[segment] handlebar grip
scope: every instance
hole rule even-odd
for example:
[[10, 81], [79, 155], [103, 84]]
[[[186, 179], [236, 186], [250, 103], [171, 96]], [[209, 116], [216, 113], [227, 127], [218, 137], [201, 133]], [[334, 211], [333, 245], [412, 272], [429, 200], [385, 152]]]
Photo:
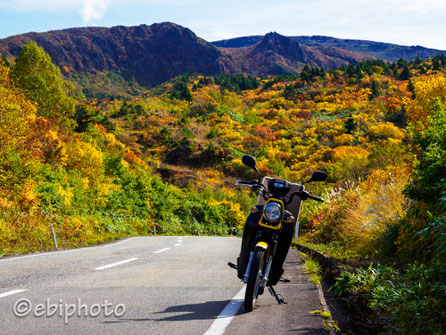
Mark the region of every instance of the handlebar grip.
[[236, 180], [235, 185], [241, 185], [252, 186], [253, 184], [253, 182], [252, 181], [248, 181]]
[[310, 195], [308, 195], [308, 198], [316, 201], [321, 202], [323, 203], [324, 201], [324, 199], [314, 196]]

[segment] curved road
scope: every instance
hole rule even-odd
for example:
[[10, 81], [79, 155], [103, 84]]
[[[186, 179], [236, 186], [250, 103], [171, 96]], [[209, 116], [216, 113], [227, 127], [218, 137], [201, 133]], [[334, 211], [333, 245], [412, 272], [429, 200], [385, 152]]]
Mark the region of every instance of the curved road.
[[[320, 308], [316, 286], [307, 282], [307, 277], [298, 271], [299, 260], [295, 251], [291, 249], [286, 265], [286, 271], [291, 283], [277, 285], [277, 291], [283, 294], [289, 304], [279, 306], [267, 292], [259, 298], [258, 307], [251, 313], [243, 313], [243, 307], [239, 311], [240, 300], [232, 300], [238, 294], [242, 294], [243, 285], [236, 277], [235, 271], [226, 266], [227, 261], [235, 261], [240, 247], [240, 239], [227, 237], [136, 237], [101, 246], [37, 254], [0, 259], [0, 334], [205, 334], [218, 334], [224, 331], [228, 334], [254, 334], [258, 333], [279, 334], [291, 333], [304, 334], [326, 334], [321, 318], [308, 312]], [[27, 315], [18, 317], [19, 312]]]

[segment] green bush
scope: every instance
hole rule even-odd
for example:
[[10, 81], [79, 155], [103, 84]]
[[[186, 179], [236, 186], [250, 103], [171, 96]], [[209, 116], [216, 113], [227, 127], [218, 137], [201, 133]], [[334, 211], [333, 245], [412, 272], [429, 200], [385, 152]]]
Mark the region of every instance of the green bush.
[[379, 265], [365, 269], [360, 268], [356, 273], [343, 272], [331, 289], [338, 295], [352, 294], [361, 296], [366, 299], [368, 307], [381, 316], [389, 318], [389, 323], [385, 326], [384, 333], [389, 334], [444, 334], [446, 330], [446, 269], [442, 263], [438, 262], [429, 268], [424, 265], [411, 265], [406, 272], [402, 273], [390, 267]]

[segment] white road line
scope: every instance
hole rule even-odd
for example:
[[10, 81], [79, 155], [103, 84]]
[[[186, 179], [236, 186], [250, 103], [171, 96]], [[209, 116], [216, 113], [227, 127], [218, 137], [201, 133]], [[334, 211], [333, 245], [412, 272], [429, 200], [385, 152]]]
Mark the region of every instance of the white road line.
[[246, 285], [245, 284], [242, 288], [226, 306], [209, 328], [203, 335], [219, 335], [223, 334], [228, 326], [243, 304], [244, 297]]
[[181, 244], [182, 243], [177, 243], [173, 246], [180, 246]]
[[6, 297], [12, 295], [22, 292], [27, 291], [27, 289], [16, 289], [18, 290], [14, 290], [10, 291], [0, 294], [0, 298]]
[[160, 253], [168, 250], [171, 248], [166, 248], [153, 252], [156, 253]]
[[146, 236], [143, 236], [139, 237], [134, 237], [120, 241], [116, 243], [104, 245], [95, 246], [82, 248], [65, 250], [47, 252], [39, 253], [28, 255], [13, 257], [5, 259], [0, 259], [0, 263], [5, 262], [30, 258], [42, 256], [54, 255], [58, 255], [63, 253], [72, 252], [76, 252], [93, 249], [100, 248], [105, 248], [113, 246], [138, 238], [144, 237]]
[[105, 248], [115, 246], [121, 244], [125, 242], [127, 242], [136, 238], [138, 237], [131, 237], [133, 238], [129, 238], [118, 242], [105, 245], [99, 247], [101, 247]]
[[114, 263], [99, 267], [95, 268], [95, 270], [102, 270], [108, 268], [109, 268], [123, 264], [131, 262], [136, 260], [139, 258], [131, 258], [129, 259]]

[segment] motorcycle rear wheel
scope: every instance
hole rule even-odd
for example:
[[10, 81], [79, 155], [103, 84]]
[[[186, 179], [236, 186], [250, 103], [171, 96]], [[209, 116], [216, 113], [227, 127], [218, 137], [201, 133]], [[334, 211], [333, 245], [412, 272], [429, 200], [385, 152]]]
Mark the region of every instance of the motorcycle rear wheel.
[[264, 267], [265, 263], [264, 261], [265, 253], [265, 249], [257, 249], [253, 259], [247, 283], [245, 294], [244, 303], [244, 307], [247, 312], [251, 312], [255, 306], [256, 302], [259, 292], [261, 281], [263, 277]]

